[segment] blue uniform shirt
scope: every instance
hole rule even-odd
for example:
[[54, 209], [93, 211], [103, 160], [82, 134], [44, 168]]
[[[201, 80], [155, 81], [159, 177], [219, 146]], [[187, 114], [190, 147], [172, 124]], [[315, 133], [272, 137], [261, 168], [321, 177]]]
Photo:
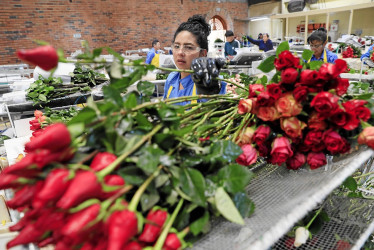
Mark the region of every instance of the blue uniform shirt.
[[237, 40], [233, 40], [230, 44], [230, 42], [226, 42], [225, 44], [225, 48], [223, 49], [225, 49], [224, 54], [226, 56], [230, 55], [232, 56], [237, 54], [238, 53], [234, 50], [237, 48], [239, 48], [239, 44]]
[[[192, 96], [193, 89], [194, 83], [190, 74], [186, 77], [182, 79], [180, 79], [180, 72], [173, 72], [171, 73], [170, 73], [166, 81], [164, 88], [164, 94], [163, 99], [180, 97], [185, 96]], [[219, 94], [225, 94], [226, 92], [226, 83], [222, 81], [221, 82], [221, 89]], [[190, 104], [190, 101], [186, 101], [182, 102], [176, 104], [178, 105], [185, 105]], [[172, 86], [172, 90], [169, 97], [167, 96], [170, 88], [170, 86]], [[184, 89], [180, 90], [179, 89], [179, 83], [181, 83]], [[205, 99], [199, 99], [198, 102], [203, 102], [208, 101]]]
[[361, 60], [362, 62], [363, 58], [367, 57], [370, 58], [370, 57], [373, 52], [374, 48], [374, 43], [373, 45], [369, 47], [368, 51], [361, 56]]
[[151, 64], [153, 57], [154, 59], [155, 54], [158, 54], [155, 50], [154, 48], [151, 48], [147, 54], [147, 57], [145, 63], [147, 64]]
[[274, 50], [272, 42], [269, 38], [266, 43], [261, 39], [259, 40], [252, 39], [251, 37], [247, 36], [248, 41], [250, 41], [250, 42], [259, 46], [259, 50], [262, 50], [266, 52], [270, 50]]
[[[338, 60], [338, 56], [334, 53], [327, 49], [324, 49], [324, 51], [326, 51], [327, 62], [330, 63], [334, 63], [337, 58]], [[313, 54], [310, 60], [311, 61], [324, 61], [324, 52], [322, 52], [322, 54], [320, 58], [318, 59], [317, 60], [314, 54]]]

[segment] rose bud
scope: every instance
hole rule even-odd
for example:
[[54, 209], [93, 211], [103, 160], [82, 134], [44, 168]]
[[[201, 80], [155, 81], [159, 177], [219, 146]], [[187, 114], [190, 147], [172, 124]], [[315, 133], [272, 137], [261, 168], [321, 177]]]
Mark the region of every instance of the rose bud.
[[270, 151], [271, 158], [270, 162], [273, 164], [281, 165], [282, 163], [286, 162], [287, 159], [293, 156], [293, 153], [289, 139], [287, 137], [281, 136], [283, 137], [278, 137], [274, 139], [271, 152]]
[[249, 166], [252, 164], [256, 163], [257, 159], [257, 150], [249, 144], [246, 144], [241, 147], [241, 148], [243, 152], [236, 160], [237, 163], [241, 165], [248, 166]]
[[294, 246], [297, 247], [302, 246], [300, 245], [305, 244], [308, 239], [310, 233], [309, 232], [305, 227], [298, 227], [295, 232], [295, 239]]
[[250, 113], [252, 109], [252, 105], [253, 103], [252, 99], [242, 99], [239, 101], [238, 110], [238, 114], [242, 115], [248, 113]]
[[361, 144], [365, 144], [374, 149], [374, 127], [365, 127], [362, 132], [359, 134], [358, 139], [358, 143]]
[[258, 118], [259, 118], [264, 121], [273, 121], [279, 118], [280, 116], [280, 115], [275, 107], [271, 106], [272, 107], [259, 107], [257, 113]]
[[289, 84], [295, 83], [298, 76], [298, 71], [294, 68], [287, 68], [281, 72], [281, 75], [282, 83]]
[[277, 110], [280, 114], [283, 117], [287, 117], [299, 115], [302, 110], [302, 105], [296, 101], [291, 91], [287, 93], [285, 93], [276, 101], [275, 106]]
[[287, 160], [286, 165], [288, 169], [296, 170], [298, 169], [305, 164], [306, 160], [306, 159], [305, 155], [299, 152], [296, 152], [292, 157]]
[[281, 118], [280, 121], [281, 128], [289, 137], [294, 138], [302, 137], [302, 131], [306, 126], [307, 125], [303, 122], [302, 122], [295, 117], [290, 117], [288, 118]]
[[253, 136], [255, 131], [252, 127], [246, 127], [239, 135], [236, 142], [238, 145], [251, 144], [253, 140]]
[[249, 94], [248, 98], [255, 97], [257, 97], [257, 95], [265, 90], [264, 86], [261, 84], [251, 84], [253, 85], [249, 85]]
[[322, 152], [310, 152], [307, 157], [307, 162], [309, 165], [311, 169], [316, 169], [326, 164], [326, 157], [324, 153]]
[[271, 130], [269, 126], [264, 125], [260, 125], [256, 130], [254, 133], [253, 140], [257, 145], [263, 144], [269, 136], [271, 132]]
[[271, 96], [276, 100], [279, 99], [282, 94], [282, 90], [280, 86], [280, 84], [273, 83], [268, 85], [267, 85], [266, 89], [270, 95]]
[[318, 114], [318, 113], [314, 111], [310, 116], [308, 122], [308, 128], [312, 130], [317, 130], [324, 131], [327, 127], [326, 121], [319, 119]]

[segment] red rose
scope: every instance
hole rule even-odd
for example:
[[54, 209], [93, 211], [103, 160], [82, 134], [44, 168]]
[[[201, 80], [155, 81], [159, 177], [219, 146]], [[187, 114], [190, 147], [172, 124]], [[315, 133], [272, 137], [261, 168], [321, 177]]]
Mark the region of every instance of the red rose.
[[302, 137], [302, 131], [306, 126], [307, 125], [303, 122], [302, 122], [295, 117], [291, 117], [287, 118], [281, 118], [280, 122], [281, 128], [289, 137], [293, 138], [297, 138]]
[[246, 166], [250, 166], [252, 164], [256, 163], [257, 159], [257, 153], [256, 149], [249, 144], [246, 144], [241, 147], [241, 148], [243, 152], [236, 160], [236, 161], [238, 164]]
[[331, 152], [331, 154], [335, 154], [339, 153], [344, 145], [344, 141], [343, 141], [341, 136], [336, 132], [330, 129], [326, 131], [325, 131], [323, 135], [323, 140], [326, 146], [327, 150]]
[[320, 78], [327, 81], [330, 80], [334, 79], [346, 70], [347, 66], [346, 62], [344, 60], [338, 59], [335, 62], [335, 64], [325, 63], [321, 66], [318, 73]]
[[367, 127], [359, 134], [358, 139], [358, 143], [361, 144], [365, 144], [374, 149], [374, 127]]
[[289, 117], [299, 115], [302, 110], [302, 105], [298, 102], [295, 99], [292, 93], [293, 92], [288, 92], [286, 93], [285, 93], [276, 101], [275, 106], [277, 110], [283, 118], [284, 117]]
[[355, 113], [361, 120], [366, 121], [370, 118], [371, 114], [370, 109], [369, 109], [363, 106], [368, 102], [364, 100], [350, 100], [342, 104], [346, 111], [348, 112], [350, 111]]
[[307, 97], [309, 92], [308, 87], [304, 86], [298, 86], [300, 87], [296, 87], [293, 91], [293, 94], [295, 98], [296, 101], [299, 102], [305, 101]]
[[323, 132], [321, 131], [309, 131], [306, 135], [304, 141], [305, 146], [306, 146], [311, 150], [314, 152], [318, 152], [323, 150], [325, 147], [325, 145], [322, 140]]
[[255, 131], [252, 127], [247, 127], [238, 135], [236, 143], [239, 145], [250, 144], [251, 144], [253, 140], [253, 136]]
[[271, 130], [269, 126], [264, 125], [260, 125], [256, 130], [254, 133], [253, 140], [257, 145], [263, 144], [269, 136], [271, 132]]
[[311, 106], [319, 113], [323, 116], [329, 116], [331, 112], [338, 108], [338, 105], [339, 97], [338, 97], [334, 95], [329, 92], [321, 92], [316, 95], [313, 99], [311, 103]]
[[318, 79], [318, 72], [314, 70], [306, 69], [302, 71], [300, 75], [300, 84], [303, 85], [313, 85]]
[[340, 127], [343, 127], [347, 122], [350, 116], [349, 114], [342, 109], [338, 108], [339, 109], [334, 110], [331, 114], [330, 120], [334, 123]]
[[281, 77], [282, 83], [289, 84], [295, 83], [298, 76], [298, 71], [294, 68], [287, 68], [281, 72]]
[[278, 137], [274, 139], [271, 152], [270, 151], [271, 157], [270, 163], [280, 165], [285, 162], [286, 162], [287, 159], [293, 156], [293, 151], [292, 151], [290, 142], [288, 138], [281, 136], [283, 137]]
[[274, 61], [275, 66], [278, 71], [288, 68], [292, 67], [297, 68], [299, 68], [300, 64], [300, 59], [296, 56], [293, 55], [290, 51], [286, 50], [284, 51], [282, 51]]
[[264, 91], [265, 89], [263, 85], [259, 84], [251, 84], [253, 85], [249, 85], [249, 94], [248, 98], [253, 97], [257, 97], [258, 93], [260, 93]]
[[309, 165], [311, 169], [316, 169], [326, 164], [326, 157], [324, 153], [320, 152], [309, 152], [307, 156], [307, 162]]
[[349, 82], [348, 79], [346, 79], [338, 78], [337, 81], [336, 93], [338, 96], [342, 96], [342, 95], [346, 94], [347, 91], [349, 86]]
[[262, 92], [258, 95], [256, 104], [260, 107], [265, 106], [271, 106], [275, 103], [275, 99], [270, 95], [268, 91], [263, 91], [265, 92]]
[[280, 116], [276, 108], [272, 106], [268, 107], [259, 107], [257, 113], [257, 117], [264, 121], [273, 121], [279, 118]]
[[296, 169], [298, 169], [305, 164], [306, 160], [306, 159], [305, 155], [299, 152], [296, 152], [292, 157], [287, 160], [286, 164], [288, 169], [298, 170]]
[[271, 150], [271, 144], [265, 141], [265, 142], [261, 144], [257, 144], [258, 149], [259, 153], [260, 156], [263, 157], [267, 157]]
[[40, 124], [38, 119], [36, 118], [34, 119], [30, 121], [29, 120], [29, 124], [32, 126], [30, 126], [30, 130], [35, 131], [40, 129], [41, 128], [41, 124]]
[[279, 84], [274, 83], [267, 85], [266, 90], [267, 88], [267, 90], [270, 95], [271, 96], [276, 100], [282, 95], [282, 91]]
[[327, 125], [325, 121], [320, 119], [319, 120], [318, 113], [314, 111], [309, 117], [308, 124], [308, 128], [312, 130], [320, 130], [322, 131], [326, 129], [327, 127]]
[[252, 105], [253, 103], [252, 99], [241, 99], [239, 102], [238, 108], [238, 112], [241, 116], [242, 115], [246, 113], [250, 113], [252, 109]]
[[347, 121], [347, 123], [342, 127], [346, 130], [353, 130], [357, 128], [359, 126], [360, 122], [355, 113], [351, 111], [346, 112], [347, 116], [348, 116]]
[[350, 145], [348, 141], [343, 137], [342, 138], [343, 142], [343, 146], [341, 148], [340, 153], [343, 154], [344, 154], [350, 151]]

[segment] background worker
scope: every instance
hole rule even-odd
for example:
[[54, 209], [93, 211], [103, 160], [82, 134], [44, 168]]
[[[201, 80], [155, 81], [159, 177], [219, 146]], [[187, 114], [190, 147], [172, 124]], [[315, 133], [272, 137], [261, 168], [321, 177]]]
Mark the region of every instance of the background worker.
[[[151, 64], [157, 66], [159, 66], [159, 58], [158, 50], [160, 50], [161, 46], [159, 41], [156, 39], [152, 41], [152, 47], [147, 54], [146, 63], [147, 64]], [[157, 54], [158, 56], [156, 56]]]
[[325, 47], [327, 43], [327, 32], [325, 28], [320, 28], [316, 30], [308, 37], [307, 42], [313, 52], [312, 58], [308, 61], [322, 61], [325, 63], [334, 63], [335, 61], [338, 57], [336, 54], [329, 50], [325, 48]]

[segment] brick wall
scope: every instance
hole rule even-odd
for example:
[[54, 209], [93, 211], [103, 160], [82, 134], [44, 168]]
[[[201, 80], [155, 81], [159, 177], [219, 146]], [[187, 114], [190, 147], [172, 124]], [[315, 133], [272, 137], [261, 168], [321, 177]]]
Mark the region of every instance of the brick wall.
[[[103, 46], [109, 46], [123, 54], [126, 50], [150, 47], [152, 40], [156, 38], [160, 40], [162, 47], [170, 46], [175, 30], [181, 22], [186, 21], [192, 14], [199, 14], [206, 15], [207, 20], [216, 15], [220, 15], [227, 23], [229, 29], [243, 33], [247, 24], [246, 22], [240, 21], [248, 17], [248, 7], [247, 0], [221, 0], [220, 2], [211, 0], [160, 0], [154, 1], [142, 0], [19, 0], [0, 0], [0, 65], [20, 63], [20, 60], [15, 57], [15, 50], [22, 48], [31, 48], [36, 46], [33, 40], [45, 40], [57, 48], [62, 48], [67, 56], [76, 50], [81, 48], [80, 41], [87, 40], [92, 48]], [[73, 37], [79, 33], [81, 37]]]

